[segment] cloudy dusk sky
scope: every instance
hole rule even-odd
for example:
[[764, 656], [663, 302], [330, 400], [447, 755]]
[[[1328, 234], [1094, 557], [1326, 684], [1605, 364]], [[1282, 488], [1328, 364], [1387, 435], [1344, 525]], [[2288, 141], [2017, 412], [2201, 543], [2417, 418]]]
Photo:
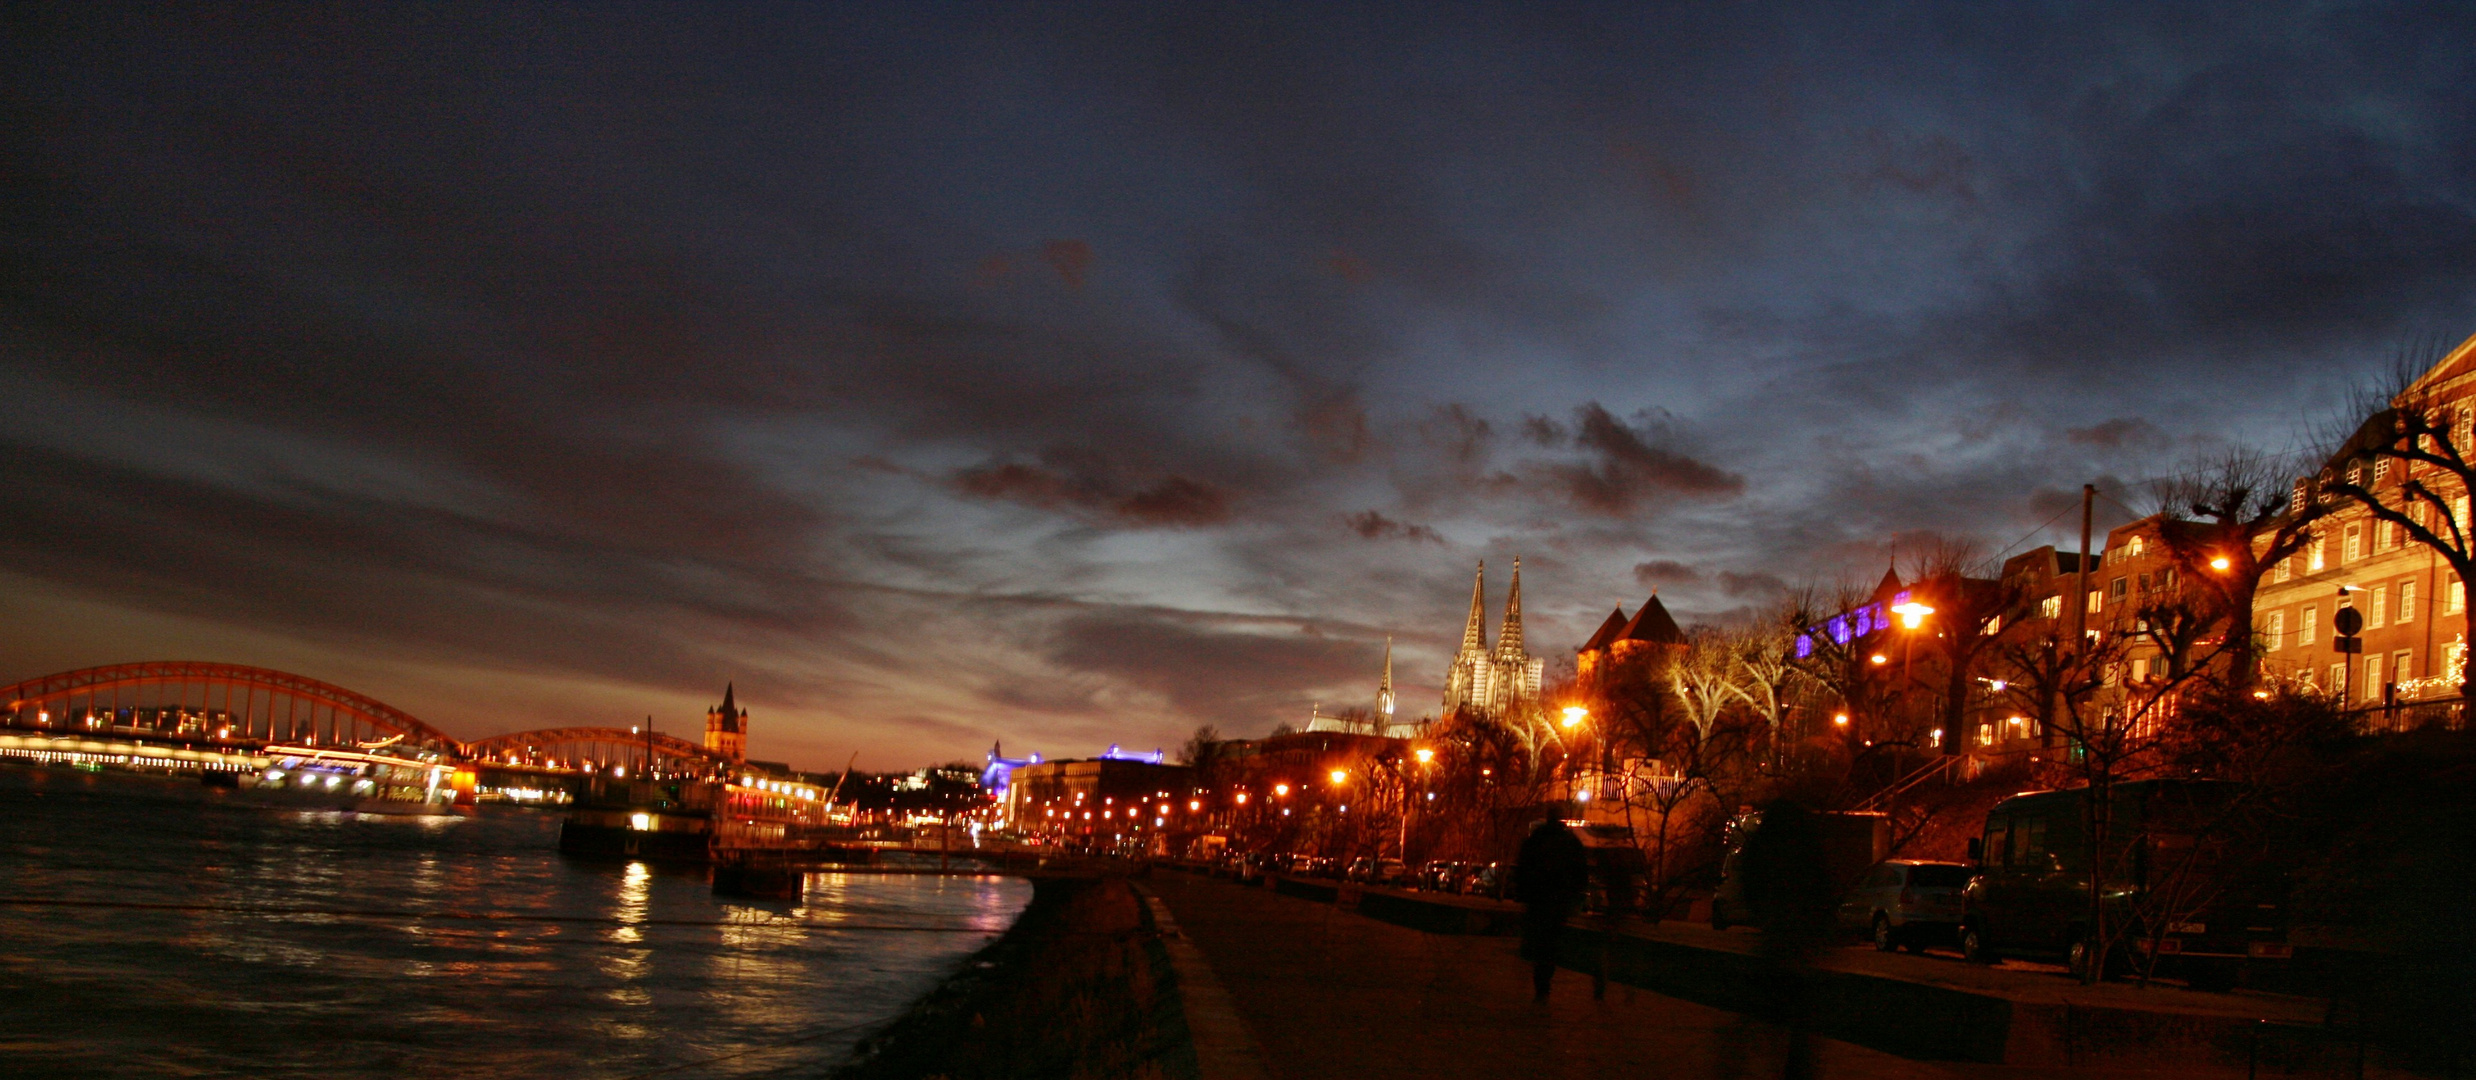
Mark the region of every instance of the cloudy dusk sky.
[[198, 659], [276, 667], [357, 688], [462, 736], [581, 722], [694, 732], [728, 680], [752, 714], [751, 754], [811, 767], [903, 768], [982, 752], [1172, 746], [1199, 723], [1241, 736], [1370, 698], [1389, 634], [1405, 706], [1432, 712], [1479, 559], [1495, 606], [1520, 554], [1531, 648], [1557, 667], [1608, 611], [1656, 588], [1682, 619], [1726, 617], [1796, 582], [1876, 575], [1898, 545], [1938, 531], [1998, 549], [2065, 540], [2084, 481], [2134, 499], [2140, 481], [2231, 445], [2284, 451], [2397, 354], [2476, 333], [2476, 9], [2438, 5], [1825, 5], [1561, 6], [70, 6], [10, 15], [0, 145], [0, 681], [122, 660]]

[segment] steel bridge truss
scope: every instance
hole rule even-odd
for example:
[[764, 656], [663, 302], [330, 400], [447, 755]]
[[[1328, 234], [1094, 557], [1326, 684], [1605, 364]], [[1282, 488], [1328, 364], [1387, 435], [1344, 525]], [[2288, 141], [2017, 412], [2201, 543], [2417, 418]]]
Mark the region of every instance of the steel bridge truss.
[[279, 742], [340, 747], [394, 739], [428, 750], [458, 755], [463, 747], [458, 740], [399, 710], [346, 688], [276, 670], [208, 662], [157, 661], [95, 667], [29, 679], [0, 689], [12, 726], [90, 732], [107, 730], [223, 740]]

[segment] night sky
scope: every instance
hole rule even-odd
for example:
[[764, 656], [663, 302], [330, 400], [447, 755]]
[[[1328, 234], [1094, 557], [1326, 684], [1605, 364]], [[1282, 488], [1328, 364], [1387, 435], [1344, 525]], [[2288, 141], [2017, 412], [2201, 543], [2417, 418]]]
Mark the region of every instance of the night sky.
[[1558, 666], [1610, 608], [1658, 590], [1682, 618], [1724, 619], [1800, 582], [1878, 575], [1895, 548], [1939, 530], [1999, 551], [2076, 532], [2078, 485], [2094, 480], [2135, 506], [2140, 482], [2232, 445], [2291, 451], [2399, 354], [2476, 331], [2476, 8], [2397, 5], [1853, 5], [1230, 7], [1179, 5], [12, 7], [0, 39], [0, 680], [131, 659], [205, 659], [277, 667], [352, 686], [464, 736], [566, 723], [641, 723], [691, 735], [728, 679], [752, 712], [751, 754], [811, 767], [901, 768], [983, 752], [1171, 746], [1201, 722], [1241, 736], [1370, 699], [1389, 633], [1406, 707], [1433, 711], [1479, 558], [1499, 605], [1511, 556], [1522, 555], [1531, 648]]

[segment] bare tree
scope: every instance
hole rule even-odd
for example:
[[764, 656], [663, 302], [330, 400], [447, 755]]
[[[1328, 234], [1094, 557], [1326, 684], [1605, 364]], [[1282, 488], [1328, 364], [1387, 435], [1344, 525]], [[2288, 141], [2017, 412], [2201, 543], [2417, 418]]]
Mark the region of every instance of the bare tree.
[[2205, 614], [2226, 624], [2228, 681], [2235, 690], [2248, 689], [2259, 676], [2258, 647], [2254, 637], [2254, 603], [2261, 579], [2279, 564], [2301, 552], [2312, 539], [2314, 524], [2329, 512], [2329, 501], [2299, 497], [2289, 484], [2294, 471], [2289, 461], [2249, 452], [2234, 452], [2199, 462], [2182, 474], [2153, 484], [2153, 502], [2171, 520], [2160, 536], [2180, 579], [2210, 598]]

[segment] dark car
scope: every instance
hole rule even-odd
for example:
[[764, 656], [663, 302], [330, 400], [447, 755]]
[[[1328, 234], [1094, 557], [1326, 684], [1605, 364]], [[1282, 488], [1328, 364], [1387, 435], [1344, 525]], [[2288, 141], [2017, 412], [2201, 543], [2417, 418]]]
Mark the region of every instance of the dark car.
[[[2106, 943], [2123, 959], [2154, 961], [2153, 974], [2182, 978], [2199, 990], [2234, 986], [2248, 964], [2279, 963], [2288, 959], [2286, 898], [2274, 864], [2250, 845], [2231, 843], [2233, 813], [2243, 787], [2222, 781], [2150, 780], [2115, 785], [2109, 800], [2107, 841], [2101, 858], [2094, 860], [2087, 825], [2088, 789], [2030, 793], [2007, 798], [1989, 813], [1981, 836], [1970, 841], [1977, 867], [1965, 894], [1959, 945], [1969, 959], [1991, 963], [2006, 955], [2060, 956], [2076, 974], [2083, 973]], [[2093, 860], [2099, 864], [2105, 899], [2105, 943], [2093, 929], [2089, 893]]]
[[1878, 863], [1843, 897], [1838, 914], [1842, 928], [1867, 932], [1877, 949], [1888, 952], [1903, 947], [1920, 953], [1932, 945], [1955, 945], [1963, 911], [1963, 894], [1972, 875], [1972, 867], [1961, 863], [1898, 859]]

